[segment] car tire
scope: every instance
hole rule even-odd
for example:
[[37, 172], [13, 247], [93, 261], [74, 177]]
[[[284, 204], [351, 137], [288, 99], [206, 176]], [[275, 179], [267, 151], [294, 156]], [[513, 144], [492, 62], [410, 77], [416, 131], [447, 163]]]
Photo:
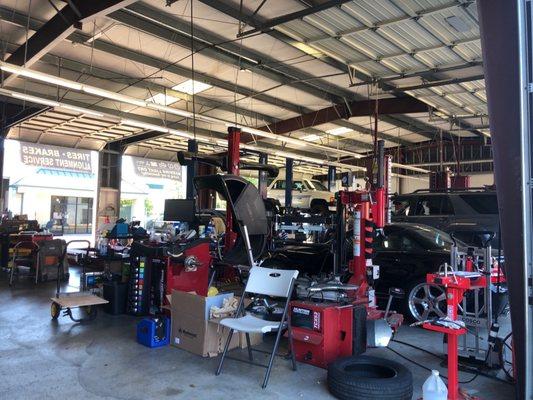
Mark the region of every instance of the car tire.
[[343, 400], [410, 400], [413, 395], [413, 381], [412, 374], [407, 368], [400, 364], [390, 360], [368, 356], [352, 356], [337, 360], [330, 364], [328, 368], [327, 382], [329, 391], [337, 398]]
[[311, 204], [311, 213], [314, 214], [327, 215], [329, 211], [329, 209], [326, 203], [324, 202], [315, 202]]
[[[431, 285], [427, 284], [425, 278], [419, 278], [405, 288], [405, 295], [403, 309], [403, 314], [409, 321], [418, 322], [432, 318], [443, 317], [446, 315], [446, 297], [444, 289], [436, 285]], [[425, 310], [429, 310], [427, 314], [424, 313]], [[416, 297], [419, 300], [412, 300]], [[440, 312], [436, 312], [437, 308]]]

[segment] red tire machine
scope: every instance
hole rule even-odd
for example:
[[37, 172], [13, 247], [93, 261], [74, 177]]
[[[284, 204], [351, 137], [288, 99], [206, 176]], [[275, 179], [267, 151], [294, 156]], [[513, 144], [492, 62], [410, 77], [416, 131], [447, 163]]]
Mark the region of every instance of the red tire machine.
[[[459, 358], [459, 337], [468, 333], [465, 323], [458, 318], [458, 307], [463, 305], [463, 313], [466, 309], [466, 305], [462, 304], [466, 292], [471, 290], [476, 292], [490, 287], [490, 284], [497, 284], [505, 279], [502, 272], [499, 267], [493, 267], [488, 262], [485, 267], [489, 269], [490, 273], [473, 272], [473, 265], [471, 261], [467, 259], [465, 263], [466, 270], [457, 272], [445, 270], [444, 272], [436, 274], [428, 274], [426, 280], [428, 284], [443, 286], [446, 292], [447, 306], [447, 314], [445, 319], [438, 320], [431, 322], [427, 322], [422, 325], [425, 329], [441, 333], [447, 335], [447, 357], [448, 379], [448, 400], [468, 399], [472, 399], [472, 396], [465, 397], [459, 388], [458, 378]], [[493, 338], [489, 336], [488, 340], [489, 344]], [[492, 313], [492, 309], [489, 308], [488, 313]]]
[[[367, 335], [367, 323], [372, 337], [367, 343], [376, 346], [387, 345], [394, 329], [398, 328], [403, 320], [403, 316], [396, 313], [387, 316], [390, 301], [386, 312], [377, 308], [374, 290], [372, 286], [375, 279], [379, 278], [379, 267], [372, 264], [373, 253], [372, 245], [376, 229], [382, 229], [390, 219], [388, 199], [388, 190], [391, 174], [391, 158], [384, 155], [384, 142], [380, 140], [378, 148], [378, 167], [377, 180], [374, 188], [369, 190], [341, 191], [337, 193], [337, 228], [336, 253], [334, 259], [334, 276], [339, 272], [345, 252], [344, 246], [346, 233], [346, 222], [349, 216], [353, 216], [353, 257], [347, 263], [347, 271], [351, 274], [346, 291], [350, 299], [349, 304], [329, 303], [309, 301], [292, 301], [290, 309], [290, 321], [293, 333], [295, 355], [297, 360], [325, 368], [331, 362], [340, 357], [364, 352], [367, 346], [353, 346], [355, 335]], [[367, 321], [363, 324], [359, 323], [362, 318]]]
[[448, 365], [448, 400], [455, 400], [465, 398], [460, 394], [458, 380], [458, 340], [459, 336], [466, 334], [467, 330], [463, 326], [458, 320], [457, 315], [458, 307], [461, 303], [465, 292], [476, 287], [484, 287], [486, 284], [485, 277], [479, 274], [470, 272], [463, 276], [458, 276], [452, 272], [448, 274], [446, 271], [442, 274], [427, 274], [427, 283], [443, 286], [446, 290], [447, 306], [447, 322], [441, 323], [423, 323], [425, 329], [441, 333], [447, 335]]

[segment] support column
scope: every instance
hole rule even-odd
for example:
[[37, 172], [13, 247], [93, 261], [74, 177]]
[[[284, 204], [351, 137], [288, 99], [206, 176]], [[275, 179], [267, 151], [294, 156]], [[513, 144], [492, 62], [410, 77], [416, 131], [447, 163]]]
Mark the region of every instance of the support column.
[[227, 170], [228, 174], [239, 175], [240, 149], [240, 140], [241, 132], [240, 128], [230, 127], [228, 129], [228, 166]]
[[[268, 179], [268, 175], [266, 171], [259, 171], [258, 176], [258, 189], [260, 194], [263, 199], [266, 199], [267, 197]], [[259, 158], [259, 163], [265, 165], [269, 164], [268, 163], [268, 154], [264, 153], [260, 153]]]
[[123, 150], [123, 146], [118, 142], [113, 142], [108, 144], [99, 152], [98, 184], [97, 189], [96, 210], [96, 226], [95, 233], [100, 232], [103, 224], [108, 222], [114, 224], [119, 217], [120, 207], [121, 165]]
[[[228, 151], [227, 170], [228, 174], [239, 175], [240, 149], [240, 140], [241, 132], [240, 128], [232, 127], [228, 127]], [[234, 228], [233, 213], [230, 207], [227, 205], [226, 214], [226, 224], [225, 247], [226, 252], [230, 250], [234, 245], [237, 238], [237, 234]]]
[[292, 207], [292, 197], [293, 175], [293, 170], [294, 160], [290, 158], [286, 158], [286, 169], [285, 192], [285, 207], [288, 208]]
[[[186, 193], [186, 199], [194, 199], [196, 196], [196, 190], [194, 186], [193, 179], [197, 174], [198, 170], [198, 163], [194, 158], [187, 167]], [[196, 155], [198, 151], [198, 142], [194, 139], [188, 139], [188, 146], [187, 151]]]
[[[204, 189], [196, 193], [197, 201], [197, 205], [198, 209], [214, 209], [216, 204], [216, 193], [214, 190], [210, 190]], [[212, 175], [216, 174], [216, 168], [213, 166], [201, 163], [198, 163], [197, 167], [198, 167], [196, 176]]]
[[3, 172], [4, 168], [5, 138], [4, 133], [7, 134], [7, 131], [1, 132], [0, 139], [0, 208], [0, 214], [3, 213], [4, 209], [8, 208], [9, 206], [7, 202], [8, 194], [7, 196], [9, 181], [7, 178], [4, 183]]
[[501, 231], [505, 256], [505, 268], [509, 297], [515, 359], [514, 376], [517, 381], [516, 387], [516, 399], [531, 399], [533, 395], [533, 334], [533, 308], [530, 295], [532, 291], [531, 218], [531, 123], [531, 72], [533, 68], [533, 57], [531, 53], [531, 3], [525, 0], [514, 1], [498, 0], [477, 0], [484, 71], [487, 90], [488, 109], [490, 117], [490, 130], [494, 156], [494, 172], [500, 213]]
[[336, 187], [336, 167], [334, 166], [329, 166], [328, 169], [328, 190], [330, 191], [334, 191]]

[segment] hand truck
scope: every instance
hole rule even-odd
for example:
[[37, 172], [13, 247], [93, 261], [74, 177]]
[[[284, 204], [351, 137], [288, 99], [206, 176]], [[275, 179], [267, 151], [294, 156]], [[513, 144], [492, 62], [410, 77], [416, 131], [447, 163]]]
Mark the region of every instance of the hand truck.
[[[60, 315], [63, 309], [63, 316], [67, 315], [75, 322], [87, 322], [95, 319], [97, 314], [97, 306], [109, 302], [88, 291], [86, 287], [86, 266], [91, 247], [91, 243], [87, 240], [72, 240], [67, 243], [58, 266], [57, 281], [56, 296], [51, 298], [51, 316], [55, 321]], [[87, 243], [85, 255], [82, 259], [82, 267], [80, 287], [80, 291], [71, 293], [61, 293], [60, 283], [61, 281], [61, 269], [66, 258], [69, 245], [76, 243]], [[72, 308], [80, 308], [86, 313], [87, 317], [77, 318], [72, 315]]]

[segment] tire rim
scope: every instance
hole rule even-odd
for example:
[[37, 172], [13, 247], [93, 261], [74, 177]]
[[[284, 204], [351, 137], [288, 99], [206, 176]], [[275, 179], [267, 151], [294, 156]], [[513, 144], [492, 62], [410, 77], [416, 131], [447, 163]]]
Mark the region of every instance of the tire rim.
[[430, 285], [426, 283], [419, 283], [410, 291], [408, 299], [408, 306], [412, 317], [418, 321], [424, 321], [433, 318], [438, 317], [440, 318], [446, 316], [446, 296], [445, 292], [441, 287], [434, 285]]

